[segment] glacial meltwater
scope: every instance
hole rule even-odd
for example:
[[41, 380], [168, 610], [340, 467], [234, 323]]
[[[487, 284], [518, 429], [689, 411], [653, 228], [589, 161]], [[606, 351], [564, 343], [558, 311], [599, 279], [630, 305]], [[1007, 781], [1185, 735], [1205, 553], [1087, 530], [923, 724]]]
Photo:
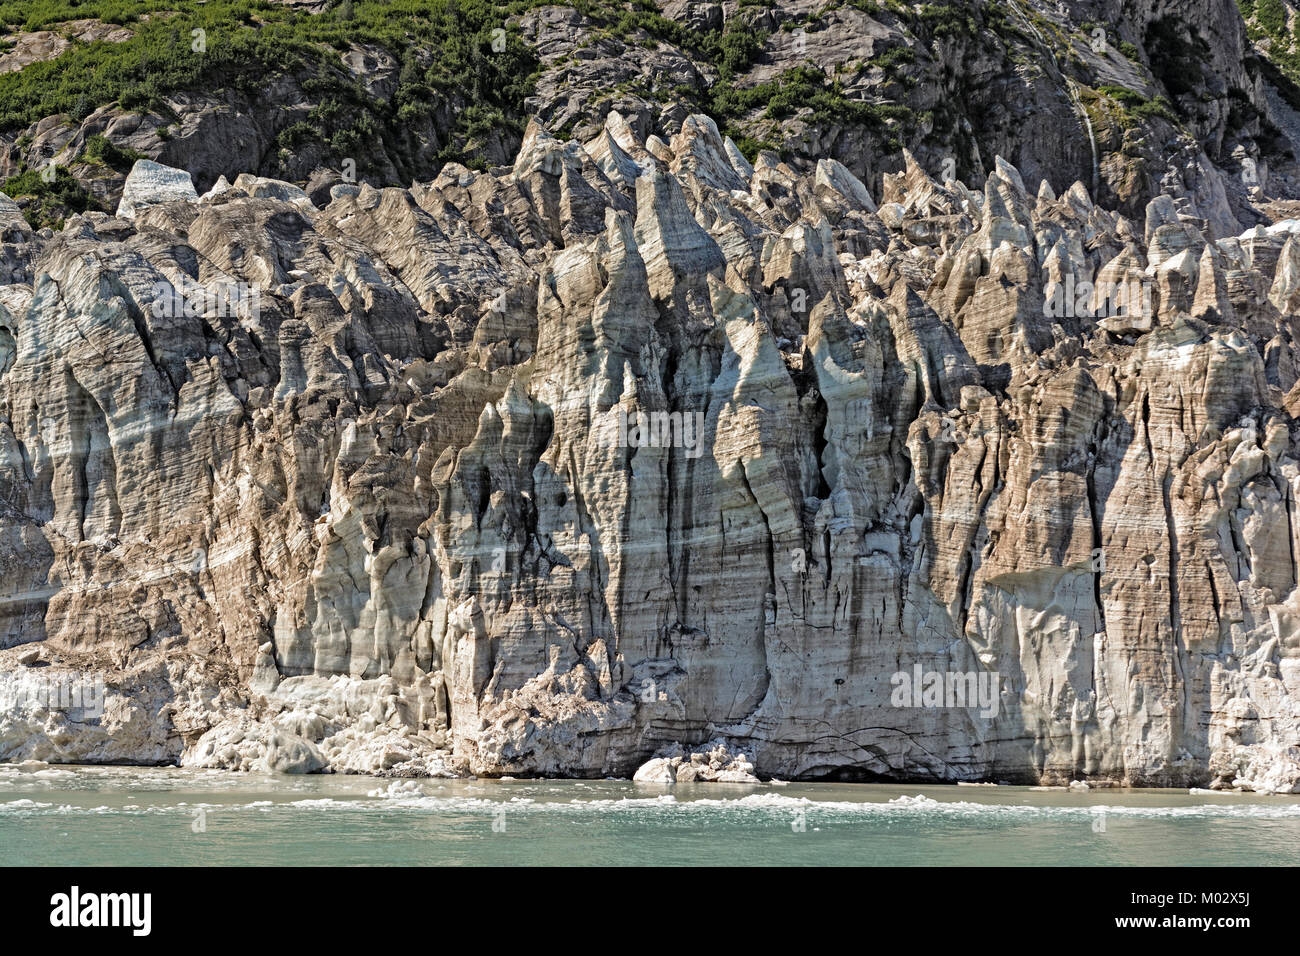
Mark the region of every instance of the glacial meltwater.
[[352, 776], [268, 776], [163, 768], [0, 765], [0, 861], [12, 865], [535, 865], [855, 864], [888, 865], [1264, 865], [1300, 863], [1300, 797], [1163, 790], [1044, 791], [1027, 788], [844, 784], [646, 786], [625, 781], [382, 779]]

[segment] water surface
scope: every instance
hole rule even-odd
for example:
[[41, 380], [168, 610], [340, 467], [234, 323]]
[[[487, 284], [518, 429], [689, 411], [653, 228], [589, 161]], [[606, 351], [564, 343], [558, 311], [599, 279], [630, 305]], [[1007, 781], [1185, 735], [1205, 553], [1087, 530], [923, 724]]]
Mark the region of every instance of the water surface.
[[625, 781], [448, 780], [393, 781], [351, 776], [268, 776], [164, 768], [0, 766], [0, 861], [7, 864], [94, 865], [529, 865], [752, 865], [1295, 865], [1300, 863], [1300, 797], [1157, 790], [1036, 791], [1028, 788], [842, 784], [644, 786]]

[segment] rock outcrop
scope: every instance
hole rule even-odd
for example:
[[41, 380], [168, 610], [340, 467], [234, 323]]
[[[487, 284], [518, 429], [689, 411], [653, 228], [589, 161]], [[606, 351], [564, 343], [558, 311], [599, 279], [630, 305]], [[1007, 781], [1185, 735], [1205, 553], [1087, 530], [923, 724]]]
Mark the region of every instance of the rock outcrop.
[[[1258, 42], [1258, 19], [1278, 19], [1288, 44], [1287, 17], [1253, 13], [1249, 27], [1234, 0], [981, 0], [919, 4], [785, 0], [781, 3], [596, 0], [587, 3], [463, 4], [436, 30], [422, 10], [393, 9], [384, 31], [366, 14], [344, 24], [336, 4], [276, 4], [264, 18], [223, 22], [197, 69], [188, 69], [192, 29], [213, 29], [199, 3], [179, 2], [125, 28], [76, 20], [17, 35], [0, 68], [39, 74], [47, 57], [72, 55], [88, 42], [104, 59], [77, 61], [104, 81], [86, 83], [73, 67], [66, 103], [42, 116], [30, 96], [10, 96], [0, 121], [0, 180], [57, 164], [105, 211], [115, 210], [133, 156], [192, 172], [198, 191], [246, 173], [307, 182], [315, 199], [337, 184], [405, 185], [437, 176], [449, 157], [469, 165], [513, 163], [529, 115], [587, 145], [592, 161], [619, 186], [643, 157], [667, 158], [667, 143], [694, 114], [708, 113], [738, 142], [777, 149], [802, 175], [821, 162], [843, 164], [877, 196], [909, 152], [940, 178], [983, 182], [1000, 154], [1035, 182], [1048, 179], [1058, 191], [1078, 179], [1097, 201], [1137, 221], [1150, 198], [1168, 193], [1219, 238], [1279, 217], [1271, 206], [1300, 201], [1300, 93], [1285, 45]], [[67, 217], [47, 192], [29, 184], [19, 200], [50, 226]], [[737, 149], [715, 141], [703, 149], [726, 150], [732, 189], [749, 164]], [[603, 129], [611, 109], [627, 118], [618, 130]], [[157, 66], [160, 49], [176, 59], [176, 68]], [[117, 76], [148, 76], [148, 83], [118, 82]], [[339, 49], [324, 38], [349, 37]]]
[[844, 166], [827, 161], [803, 175], [766, 151], [750, 167], [705, 116], [652, 144], [615, 113], [584, 147], [531, 125], [516, 163], [481, 172], [453, 166], [415, 189], [336, 188], [322, 207], [294, 186], [246, 176], [196, 199], [143, 190], [131, 217], [77, 216], [52, 237], [6, 226], [0, 333], [0, 670], [10, 682], [61, 672], [105, 683], [103, 714], [55, 720], [60, 705], [25, 698], [0, 720], [0, 757], [155, 762], [262, 770], [628, 776], [657, 754], [676, 778], [708, 741], [762, 777], [1293, 787], [1300, 785], [1300, 590], [1297, 586], [1300, 378], [1293, 308], [1300, 227], [1291, 222], [1216, 239], [1203, 220], [1162, 198], [1137, 222], [1096, 204], [1082, 182], [1056, 194], [999, 159], [983, 183], [938, 182], [913, 161], [875, 196]]

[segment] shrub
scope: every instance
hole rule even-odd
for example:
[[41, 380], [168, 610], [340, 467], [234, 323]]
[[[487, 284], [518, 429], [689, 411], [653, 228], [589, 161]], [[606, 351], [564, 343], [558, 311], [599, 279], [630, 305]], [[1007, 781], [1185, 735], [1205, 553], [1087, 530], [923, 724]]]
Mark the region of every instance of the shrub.
[[46, 182], [41, 175], [41, 170], [31, 169], [0, 183], [0, 190], [14, 199], [27, 198], [33, 201], [26, 204], [25, 216], [36, 229], [48, 226], [56, 229], [62, 227], [64, 211], [80, 212], [103, 209], [102, 205], [82, 187], [80, 183], [60, 166], [53, 182]]
[[138, 159], [146, 158], [143, 154], [133, 149], [118, 147], [102, 135], [97, 134], [87, 139], [80, 157], [84, 161], [110, 167], [121, 172], [128, 172]]

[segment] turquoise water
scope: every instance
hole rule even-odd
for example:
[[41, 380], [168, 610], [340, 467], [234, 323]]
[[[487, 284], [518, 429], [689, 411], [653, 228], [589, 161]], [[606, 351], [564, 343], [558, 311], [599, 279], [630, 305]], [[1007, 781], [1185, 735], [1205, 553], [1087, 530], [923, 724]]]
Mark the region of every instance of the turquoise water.
[[275, 777], [164, 768], [0, 766], [0, 860], [7, 864], [116, 865], [322, 864], [331, 865], [631, 864], [1118, 865], [1294, 865], [1300, 863], [1300, 798], [1155, 790], [1036, 791], [1021, 787], [933, 787], [845, 784], [643, 786], [624, 781], [441, 780], [395, 781], [339, 776]]

